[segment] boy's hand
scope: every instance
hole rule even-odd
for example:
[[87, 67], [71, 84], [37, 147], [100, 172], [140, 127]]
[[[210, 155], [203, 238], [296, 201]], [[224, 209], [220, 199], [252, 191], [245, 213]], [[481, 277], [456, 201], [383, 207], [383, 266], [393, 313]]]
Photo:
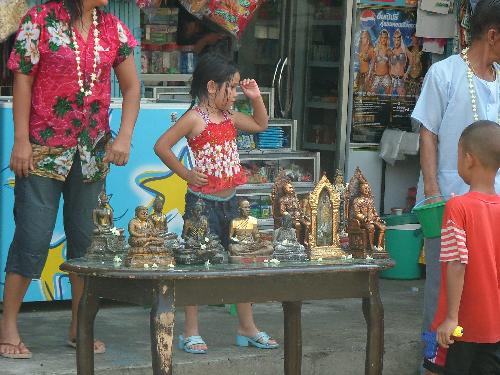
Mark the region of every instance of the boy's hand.
[[244, 94], [251, 100], [259, 98], [261, 95], [260, 90], [255, 80], [253, 79], [244, 79], [244, 80], [240, 82], [240, 86]]
[[204, 174], [195, 169], [192, 169], [188, 171], [186, 178], [187, 181], [190, 185], [199, 187], [202, 186], [207, 185], [208, 181], [207, 176]]
[[458, 324], [458, 320], [447, 318], [441, 324], [437, 329], [437, 340], [439, 345], [443, 348], [449, 348], [449, 345], [454, 343], [454, 340], [451, 338], [454, 331]]
[[126, 137], [120, 137], [119, 133], [118, 135], [114, 140], [109, 146], [106, 151], [105, 157], [102, 161], [107, 162], [114, 164], [118, 166], [122, 166], [126, 165], [129, 159], [130, 151], [130, 140], [126, 139]]
[[33, 153], [31, 144], [28, 139], [27, 141], [15, 141], [12, 149], [10, 161], [9, 166], [14, 173], [17, 177], [27, 177], [30, 171], [34, 169], [33, 160]]

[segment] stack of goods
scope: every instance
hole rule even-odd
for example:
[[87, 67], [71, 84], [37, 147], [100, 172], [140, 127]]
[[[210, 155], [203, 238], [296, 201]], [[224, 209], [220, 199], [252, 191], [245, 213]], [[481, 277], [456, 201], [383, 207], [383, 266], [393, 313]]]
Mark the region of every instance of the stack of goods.
[[178, 8], [149, 8], [144, 17], [144, 21], [143, 36], [141, 52], [141, 72], [157, 74], [166, 73], [179, 73], [180, 69], [180, 52], [176, 43], [178, 24]]
[[274, 181], [275, 174], [277, 173], [277, 167], [275, 163], [271, 161], [242, 161], [242, 166], [245, 170], [247, 175], [247, 183], [251, 184], [255, 184], [270, 183]]
[[257, 195], [255, 196], [250, 196], [246, 197], [250, 204], [250, 215], [258, 219], [268, 219], [272, 217], [272, 209], [270, 196], [266, 195]]
[[238, 150], [252, 150], [256, 148], [256, 146], [253, 134], [249, 134], [244, 132], [238, 131], [237, 139], [236, 139]]
[[269, 127], [267, 130], [256, 135], [257, 140], [256, 141], [257, 148], [264, 149], [276, 149], [284, 147], [286, 142], [286, 138], [285, 133], [283, 129], [279, 127]]

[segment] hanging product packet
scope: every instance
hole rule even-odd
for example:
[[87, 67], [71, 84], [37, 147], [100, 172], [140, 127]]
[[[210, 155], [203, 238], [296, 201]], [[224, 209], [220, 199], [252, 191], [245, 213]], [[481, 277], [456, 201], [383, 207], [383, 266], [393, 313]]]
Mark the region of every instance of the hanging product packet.
[[17, 30], [22, 17], [25, 15], [28, 10], [28, 7], [25, 0], [0, 0], [0, 42], [5, 41], [10, 35], [14, 34]]
[[239, 38], [246, 27], [259, 7], [265, 0], [179, 0], [186, 10], [199, 19], [206, 18], [219, 26], [236, 37]]

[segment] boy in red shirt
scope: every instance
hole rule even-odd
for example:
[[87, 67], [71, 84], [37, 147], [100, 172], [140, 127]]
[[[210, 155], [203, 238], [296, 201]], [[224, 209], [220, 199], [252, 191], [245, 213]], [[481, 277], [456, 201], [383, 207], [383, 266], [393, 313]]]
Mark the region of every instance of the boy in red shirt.
[[[500, 239], [498, 228], [500, 221], [500, 196], [495, 193], [494, 183], [496, 174], [500, 166], [500, 125], [490, 121], [478, 121], [465, 129], [460, 138], [458, 150], [458, 173], [471, 188], [466, 195], [454, 197], [447, 202], [444, 215], [441, 236], [441, 250], [440, 259], [442, 268], [441, 285], [438, 307], [431, 329], [436, 332], [436, 338], [439, 345], [435, 358], [424, 359], [424, 367], [428, 370], [427, 374], [466, 375], [485, 374], [500, 374]], [[458, 325], [463, 326], [463, 336], [459, 338], [452, 337], [452, 333]]]

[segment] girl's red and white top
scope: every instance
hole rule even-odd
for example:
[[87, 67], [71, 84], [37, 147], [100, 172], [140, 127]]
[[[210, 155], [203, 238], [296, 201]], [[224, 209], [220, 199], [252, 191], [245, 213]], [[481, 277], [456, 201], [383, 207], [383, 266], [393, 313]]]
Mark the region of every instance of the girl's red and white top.
[[224, 119], [221, 123], [211, 122], [208, 114], [203, 111], [200, 107], [193, 108], [204, 120], [206, 125], [203, 131], [197, 136], [192, 138], [188, 138], [187, 142], [193, 154], [196, 169], [208, 177], [208, 183], [200, 187], [189, 185], [190, 190], [207, 194], [211, 194], [220, 191], [233, 188], [246, 183], [247, 179], [245, 171], [241, 166], [236, 141], [237, 131], [231, 118], [223, 111]]

